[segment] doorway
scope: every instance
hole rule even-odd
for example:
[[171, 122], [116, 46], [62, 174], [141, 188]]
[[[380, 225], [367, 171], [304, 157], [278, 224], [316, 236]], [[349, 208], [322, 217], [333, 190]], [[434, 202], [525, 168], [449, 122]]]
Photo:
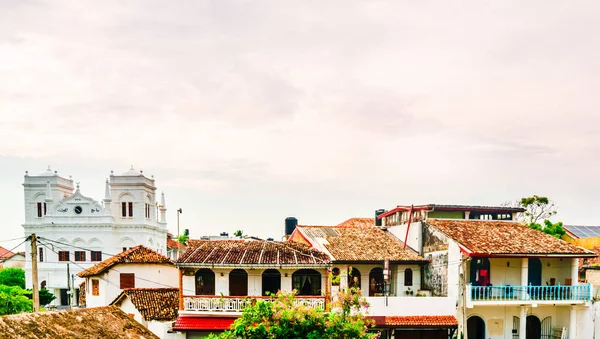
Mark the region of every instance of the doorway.
[[246, 271], [242, 269], [233, 269], [229, 274], [229, 296], [248, 296], [248, 275]]
[[541, 339], [541, 324], [540, 319], [533, 315], [531, 315], [526, 317], [526, 339]]
[[467, 319], [467, 328], [468, 338], [471, 339], [485, 339], [485, 323], [483, 319], [477, 316], [473, 316]]

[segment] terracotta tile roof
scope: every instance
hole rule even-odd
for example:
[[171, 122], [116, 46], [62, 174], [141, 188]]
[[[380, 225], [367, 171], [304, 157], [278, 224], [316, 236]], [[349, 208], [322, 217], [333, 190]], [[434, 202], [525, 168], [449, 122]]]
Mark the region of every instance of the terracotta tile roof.
[[223, 331], [229, 329], [237, 317], [179, 317], [175, 323], [172, 329], [183, 331], [187, 330], [218, 331]]
[[2, 338], [36, 339], [41, 338], [93, 338], [138, 339], [142, 338], [153, 339], [159, 338], [141, 324], [130, 318], [123, 312], [114, 306], [92, 308], [63, 311], [28, 313], [23, 313], [15, 315], [0, 316], [0, 331]]
[[124, 289], [121, 293], [111, 304], [112, 305], [120, 304], [124, 299], [125, 297], [129, 298], [139, 312], [146, 321], [150, 321], [154, 320], [161, 321], [173, 321], [177, 319], [178, 313], [179, 301], [178, 297], [179, 293], [178, 289], [174, 288], [134, 288], [130, 289]]
[[154, 264], [158, 263], [165, 264], [174, 264], [169, 258], [158, 253], [157, 252], [142, 245], [139, 245], [107, 259], [77, 274], [80, 277], [85, 277], [97, 275], [107, 270], [111, 267], [118, 264], [143, 263]]
[[177, 249], [177, 248], [181, 249], [185, 249], [186, 247], [186, 246], [173, 239], [167, 238], [167, 246], [168, 248], [172, 248]]
[[591, 258], [587, 258], [578, 261], [579, 269], [580, 270], [584, 267], [589, 267], [600, 266], [600, 256], [600, 247], [596, 246], [592, 248], [592, 251], [598, 256], [596, 257]]
[[178, 265], [182, 265], [190, 264], [193, 266], [223, 266], [246, 265], [269, 266], [303, 265], [327, 267], [330, 263], [330, 259], [326, 254], [301, 244], [290, 242], [268, 241], [240, 240], [189, 240], [187, 251], [181, 255], [177, 262]]
[[337, 225], [337, 227], [360, 227], [358, 228], [367, 227], [371, 227], [375, 225], [375, 218], [351, 218]]
[[485, 254], [534, 255], [562, 255], [586, 257], [595, 256], [593, 252], [573, 245], [539, 231], [530, 228], [517, 222], [501, 221], [475, 220], [429, 219], [425, 222], [436, 228], [459, 243], [467, 250], [475, 254]]
[[389, 260], [399, 262], [411, 262], [426, 261], [423, 257], [419, 256], [415, 251], [409, 248], [404, 249], [404, 244], [391, 234], [376, 227], [364, 227], [358, 228], [346, 227], [299, 226], [298, 229], [317, 249], [321, 245], [330, 253], [334, 261], [364, 261], [364, 262]]
[[12, 257], [15, 253], [12, 252], [8, 250], [3, 247], [0, 246], [0, 259], [4, 259]]
[[449, 315], [442, 316], [369, 316], [368, 318], [375, 321], [374, 327], [414, 327], [429, 328], [433, 327], [438, 328], [450, 328], [457, 327], [458, 323], [456, 317]]

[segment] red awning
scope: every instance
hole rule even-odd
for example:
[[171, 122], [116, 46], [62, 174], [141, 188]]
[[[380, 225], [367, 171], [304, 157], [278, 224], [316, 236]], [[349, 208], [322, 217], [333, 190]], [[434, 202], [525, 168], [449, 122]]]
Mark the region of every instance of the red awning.
[[176, 321], [173, 330], [202, 330], [204, 331], [209, 330], [228, 330], [233, 323], [237, 318], [233, 317], [179, 317]]
[[455, 328], [459, 324], [454, 316], [446, 315], [448, 316], [368, 316], [368, 318], [374, 321], [374, 327], [408, 327], [431, 328]]

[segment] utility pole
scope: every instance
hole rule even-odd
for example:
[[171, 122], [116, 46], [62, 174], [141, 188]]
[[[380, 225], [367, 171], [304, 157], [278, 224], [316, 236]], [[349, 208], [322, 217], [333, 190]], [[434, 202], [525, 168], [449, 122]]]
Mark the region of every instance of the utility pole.
[[[179, 242], [180, 232], [180, 215], [182, 212], [182, 208], [179, 208], [177, 211], [177, 242]], [[180, 252], [180, 247], [178, 243], [177, 250], [177, 259], [179, 258]]]
[[40, 308], [39, 294], [38, 287], [38, 278], [37, 255], [37, 242], [35, 233], [32, 233], [30, 238], [31, 242], [31, 247], [32, 269], [32, 282], [33, 304], [33, 308], [34, 312], [39, 312]]
[[70, 280], [71, 282], [70, 271], [70, 265], [69, 263], [65, 264], [67, 265], [67, 305], [70, 310], [71, 306], [71, 285]]

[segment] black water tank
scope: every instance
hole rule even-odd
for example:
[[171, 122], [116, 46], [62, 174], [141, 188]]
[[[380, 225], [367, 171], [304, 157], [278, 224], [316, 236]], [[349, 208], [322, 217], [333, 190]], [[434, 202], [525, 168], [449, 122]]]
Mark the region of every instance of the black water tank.
[[226, 232], [221, 232], [220, 235], [221, 236], [227, 237], [228, 235], [228, 233]]
[[287, 217], [285, 220], [285, 234], [289, 236], [290, 235], [292, 234], [296, 227], [298, 223], [298, 220], [294, 217]]
[[377, 218], [379, 217], [378, 216], [386, 212], [387, 211], [383, 209], [379, 209], [375, 211], [375, 226], [382, 226], [382, 220]]

